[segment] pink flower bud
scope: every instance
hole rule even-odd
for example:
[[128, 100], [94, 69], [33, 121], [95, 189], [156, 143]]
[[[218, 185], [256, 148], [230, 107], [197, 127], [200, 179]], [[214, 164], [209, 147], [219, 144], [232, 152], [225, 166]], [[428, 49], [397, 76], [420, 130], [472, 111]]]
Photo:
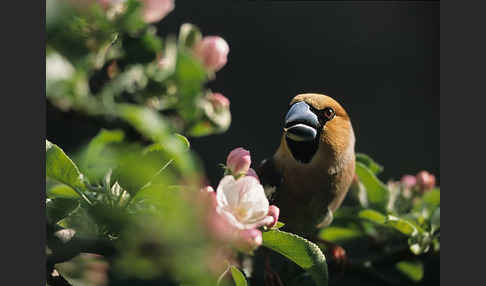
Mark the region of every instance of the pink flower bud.
[[207, 99], [209, 100], [216, 110], [227, 108], [229, 107], [230, 103], [229, 99], [220, 93], [211, 93], [206, 96]]
[[246, 176], [250, 176], [256, 178], [259, 182], [259, 178], [256, 172], [253, 168], [249, 168], [249, 169], [246, 174]]
[[217, 71], [221, 69], [225, 65], [227, 61], [227, 56], [229, 52], [229, 47], [227, 43], [223, 38], [216, 36], [206, 36], [200, 41], [195, 45], [194, 50], [195, 56], [201, 60], [206, 68], [213, 71]]
[[417, 183], [421, 190], [424, 191], [432, 189], [435, 185], [435, 176], [426, 171], [420, 171], [416, 176]]
[[416, 185], [417, 181], [416, 177], [411, 175], [404, 175], [401, 179], [401, 183], [404, 187], [408, 189], [412, 188]]
[[251, 164], [251, 159], [249, 151], [246, 150], [240, 147], [231, 151], [227, 158], [226, 165], [226, 166], [232, 173], [234, 175], [246, 174], [248, 171]]
[[142, 13], [145, 22], [150, 23], [158, 22], [168, 14], [174, 9], [174, 0], [142, 0], [143, 9]]
[[277, 224], [279, 216], [280, 211], [278, 207], [274, 205], [270, 205], [269, 208], [268, 213], [267, 215], [272, 217], [273, 218], [273, 222], [272, 223], [267, 225], [268, 228], [272, 228], [273, 227]]
[[237, 245], [238, 248], [246, 252], [252, 251], [259, 247], [262, 243], [263, 242], [262, 235], [261, 231], [260, 231], [256, 229], [246, 229], [248, 230], [243, 230], [239, 231], [239, 237]]

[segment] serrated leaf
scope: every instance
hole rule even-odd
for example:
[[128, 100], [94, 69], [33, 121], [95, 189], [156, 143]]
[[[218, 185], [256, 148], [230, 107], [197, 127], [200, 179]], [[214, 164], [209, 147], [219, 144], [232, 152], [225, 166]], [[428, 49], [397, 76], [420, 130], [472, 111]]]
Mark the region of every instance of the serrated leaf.
[[54, 224], [65, 218], [77, 208], [80, 202], [76, 199], [58, 198], [53, 199], [47, 199], [46, 204], [46, 214], [47, 220], [50, 224]]
[[328, 285], [328, 276], [327, 265], [325, 257], [317, 245], [305, 239], [294, 234], [289, 233], [277, 230], [272, 230], [263, 233], [263, 245], [281, 254], [295, 263], [310, 273], [317, 285]]
[[376, 175], [382, 172], [384, 167], [374, 161], [371, 157], [365, 154], [361, 153], [357, 153], [356, 156], [356, 161], [362, 163]]
[[376, 177], [374, 173], [363, 164], [359, 162], [356, 162], [356, 173], [359, 178], [360, 182], [363, 184], [366, 189], [369, 203], [383, 209], [385, 208], [388, 201], [389, 196], [389, 192], [384, 184]]
[[422, 280], [424, 273], [423, 265], [422, 262], [418, 261], [402, 261], [400, 262], [399, 262], [395, 265], [396, 269], [405, 275], [411, 280], [415, 282], [418, 282]]
[[46, 141], [46, 176], [57, 181], [65, 184], [71, 187], [77, 191], [84, 189], [84, 179], [78, 168], [70, 158], [65, 154], [63, 150], [56, 145], [47, 140]]
[[333, 226], [322, 229], [319, 234], [319, 237], [325, 240], [337, 243], [340, 243], [358, 238], [362, 236], [363, 235], [361, 231], [356, 229], [341, 227], [331, 227]]
[[369, 209], [364, 209], [366, 210], [363, 210], [358, 213], [358, 217], [362, 218], [367, 220], [381, 225], [385, 224], [386, 220], [386, 216], [377, 211]]
[[247, 284], [247, 282], [243, 274], [240, 270], [233, 266], [231, 266], [231, 272], [233, 280], [234, 281], [236, 286], [246, 286]]

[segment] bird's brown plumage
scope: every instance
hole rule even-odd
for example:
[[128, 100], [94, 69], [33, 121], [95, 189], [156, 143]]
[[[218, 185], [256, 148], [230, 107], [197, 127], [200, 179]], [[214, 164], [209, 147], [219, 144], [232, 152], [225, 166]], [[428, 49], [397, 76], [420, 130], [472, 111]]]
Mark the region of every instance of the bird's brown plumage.
[[303, 163], [297, 160], [293, 156], [286, 138], [285, 130], [282, 136], [280, 146], [272, 158], [264, 162], [257, 171], [262, 179], [264, 185], [276, 185], [277, 189], [273, 197], [276, 204], [281, 210], [280, 218], [286, 225], [287, 230], [307, 236], [312, 234], [318, 224], [324, 219], [329, 218], [329, 211], [334, 212], [341, 204], [349, 188], [355, 173], [355, 154], [354, 150], [355, 138], [352, 126], [348, 115], [342, 106], [332, 98], [322, 94], [308, 93], [298, 95], [291, 100], [290, 106], [298, 102], [303, 101], [316, 110], [322, 110], [328, 107], [332, 108], [335, 112], [334, 118], [326, 122], [320, 131], [317, 149], [309, 162]]

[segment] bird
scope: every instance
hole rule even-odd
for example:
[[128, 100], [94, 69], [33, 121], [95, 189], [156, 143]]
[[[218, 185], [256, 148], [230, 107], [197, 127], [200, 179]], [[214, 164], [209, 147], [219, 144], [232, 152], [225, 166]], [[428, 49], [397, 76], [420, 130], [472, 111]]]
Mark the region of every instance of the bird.
[[317, 93], [304, 93], [296, 95], [290, 102], [289, 108], [285, 116], [280, 144], [273, 156], [262, 161], [256, 169], [258, 175], [266, 190], [275, 190], [269, 197], [280, 209], [280, 220], [285, 224], [284, 229], [312, 240], [318, 229], [328, 225], [332, 222], [334, 213], [342, 203], [350, 187], [355, 176], [355, 136], [349, 115], [341, 105], [334, 99], [326, 95]]

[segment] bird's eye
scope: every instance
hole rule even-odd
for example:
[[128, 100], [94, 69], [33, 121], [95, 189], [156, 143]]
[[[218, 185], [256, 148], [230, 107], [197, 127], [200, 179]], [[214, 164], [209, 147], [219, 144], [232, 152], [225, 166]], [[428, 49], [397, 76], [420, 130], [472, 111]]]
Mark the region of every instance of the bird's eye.
[[331, 108], [327, 107], [329, 108], [325, 108], [322, 113], [325, 119], [328, 121], [334, 118], [335, 114], [335, 111]]

